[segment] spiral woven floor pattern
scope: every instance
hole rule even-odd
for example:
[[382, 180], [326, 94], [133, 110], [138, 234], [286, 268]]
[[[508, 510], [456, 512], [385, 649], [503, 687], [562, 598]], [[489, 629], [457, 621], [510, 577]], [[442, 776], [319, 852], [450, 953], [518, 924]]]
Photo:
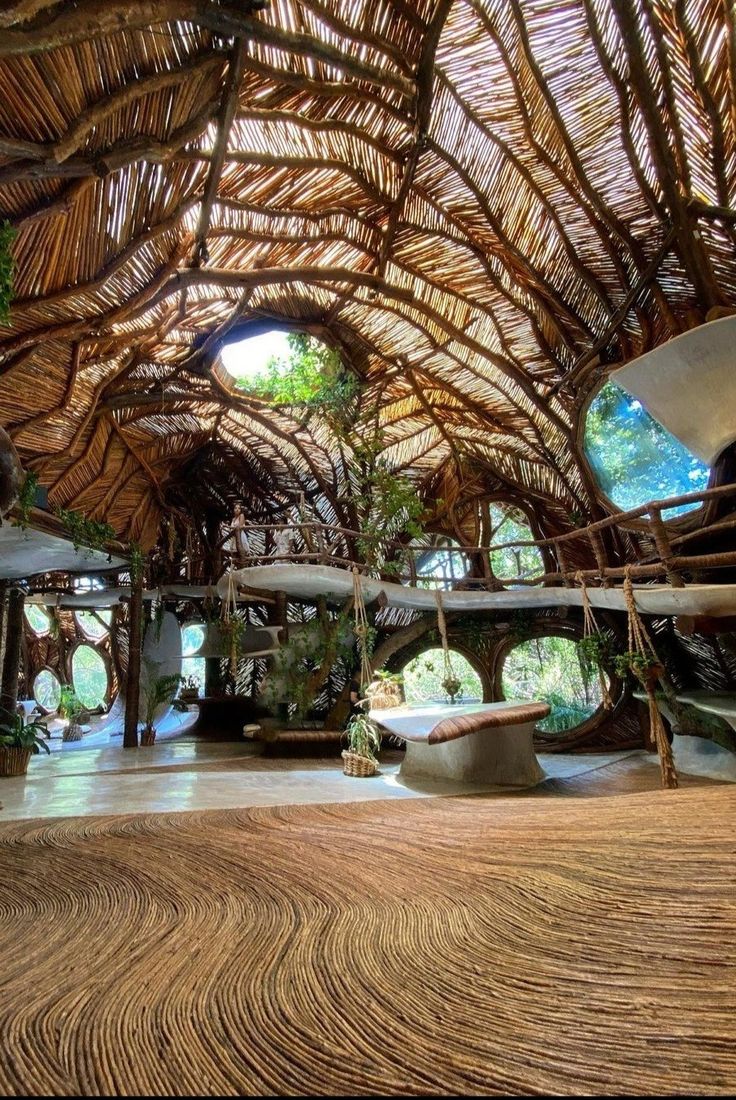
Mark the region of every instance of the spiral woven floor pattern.
[[591, 798], [451, 798], [12, 823], [0, 827], [1, 1089], [4, 1093], [157, 1094], [616, 1094], [727, 1093], [736, 1085], [736, 913], [734, 906], [736, 791], [731, 785]]

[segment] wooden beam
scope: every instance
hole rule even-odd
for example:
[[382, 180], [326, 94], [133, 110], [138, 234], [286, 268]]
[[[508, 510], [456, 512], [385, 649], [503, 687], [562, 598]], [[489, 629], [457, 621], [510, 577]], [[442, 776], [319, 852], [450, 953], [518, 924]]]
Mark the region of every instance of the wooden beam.
[[243, 38], [237, 38], [230, 55], [228, 71], [217, 121], [218, 132], [210, 163], [209, 172], [200, 209], [200, 214], [190, 262], [192, 266], [197, 267], [208, 261], [207, 238], [213, 205], [216, 198], [225, 161], [230, 133], [237, 108], [242, 77], [245, 52], [245, 44]]

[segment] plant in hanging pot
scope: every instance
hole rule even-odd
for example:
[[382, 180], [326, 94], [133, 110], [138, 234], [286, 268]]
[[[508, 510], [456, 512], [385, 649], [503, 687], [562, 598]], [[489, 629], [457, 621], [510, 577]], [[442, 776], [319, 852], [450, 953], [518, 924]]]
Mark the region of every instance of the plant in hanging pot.
[[159, 676], [153, 676], [150, 668], [146, 683], [141, 685], [141, 690], [145, 701], [144, 724], [141, 734], [141, 746], [151, 746], [155, 743], [156, 731], [154, 722], [157, 709], [163, 704], [172, 704], [177, 709], [181, 709], [176, 705], [180, 702], [174, 698], [182, 679], [179, 674], [174, 674]]
[[66, 684], [61, 686], [61, 693], [58, 713], [61, 718], [66, 719], [67, 723], [62, 733], [62, 741], [67, 742], [78, 741], [82, 739], [82, 729], [80, 721], [85, 710], [72, 685]]
[[614, 637], [610, 632], [603, 630], [594, 630], [580, 638], [577, 643], [577, 651], [581, 674], [586, 689], [591, 685], [594, 675], [598, 677], [603, 705], [606, 710], [611, 710], [613, 703], [610, 693], [608, 679], [614, 669], [615, 662], [614, 651]]
[[453, 674], [448, 674], [442, 681], [442, 687], [450, 699], [450, 703], [454, 705], [456, 696], [462, 696], [462, 682]]
[[350, 720], [345, 733], [348, 744], [347, 749], [342, 751], [343, 766], [344, 774], [353, 777], [368, 777], [376, 774], [378, 770], [378, 763], [377, 754], [381, 746], [381, 736], [378, 726], [366, 714], [356, 714]]
[[0, 777], [10, 777], [21, 776], [26, 774], [31, 755], [37, 754], [43, 749], [47, 754], [51, 751], [46, 743], [48, 732], [44, 724], [38, 721], [25, 723], [22, 715], [18, 714], [0, 724]]
[[661, 678], [665, 671], [664, 665], [653, 655], [649, 655], [638, 651], [629, 650], [621, 654], [616, 655], [613, 662], [616, 673], [623, 678], [630, 672], [646, 687], [652, 686]]

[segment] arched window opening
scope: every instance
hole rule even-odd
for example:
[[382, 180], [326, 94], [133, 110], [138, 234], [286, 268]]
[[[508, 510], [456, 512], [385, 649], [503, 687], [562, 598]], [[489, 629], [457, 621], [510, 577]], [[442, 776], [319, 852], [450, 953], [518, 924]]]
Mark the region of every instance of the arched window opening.
[[41, 669], [34, 678], [32, 692], [34, 699], [44, 712], [53, 713], [58, 709], [61, 699], [61, 685], [59, 679], [55, 673], [49, 669]]
[[[546, 570], [543, 556], [539, 547], [529, 546], [509, 546], [502, 549], [492, 551], [490, 558], [491, 569], [495, 577], [501, 580], [514, 579], [529, 580], [544, 574]], [[489, 510], [491, 529], [490, 545], [534, 541], [535, 537], [528, 520], [521, 508], [502, 502], [491, 502]], [[509, 588], [522, 587], [518, 584], [509, 584]]]
[[422, 540], [414, 539], [409, 544], [415, 567], [417, 588], [451, 590], [458, 581], [466, 577], [470, 568], [469, 557], [459, 549], [459, 544], [453, 539], [444, 535], [432, 534]]
[[[432, 648], [424, 651], [405, 665], [403, 669], [405, 695], [407, 704], [449, 703], [451, 699], [443, 686], [445, 675], [444, 655], [442, 648]], [[483, 686], [480, 676], [467, 658], [456, 650], [451, 650], [451, 658], [454, 675], [460, 681], [461, 690], [455, 697], [456, 703], [474, 703], [483, 701]]]
[[[651, 500], [665, 498], [705, 489], [708, 485], [710, 470], [648, 413], [640, 402], [609, 380], [600, 389], [590, 404], [585, 417], [583, 446], [594, 475], [602, 491], [616, 507], [624, 511], [635, 508]], [[671, 508], [663, 513], [664, 519], [671, 519], [701, 507], [699, 502]]]
[[72, 684], [77, 696], [84, 707], [91, 709], [106, 705], [109, 688], [109, 674], [107, 665], [98, 650], [86, 643], [81, 643], [74, 650], [71, 663], [72, 677]]
[[507, 700], [542, 700], [551, 706], [551, 714], [537, 725], [539, 732], [553, 734], [566, 732], [588, 720], [602, 705], [601, 687], [597, 675], [588, 682], [584, 679], [575, 640], [559, 635], [547, 635], [520, 641], [504, 655], [501, 672], [501, 684], [503, 695]]
[[26, 604], [24, 608], [24, 612], [27, 623], [30, 628], [37, 637], [42, 637], [47, 635], [51, 632], [52, 622], [51, 615], [43, 608], [36, 604]]

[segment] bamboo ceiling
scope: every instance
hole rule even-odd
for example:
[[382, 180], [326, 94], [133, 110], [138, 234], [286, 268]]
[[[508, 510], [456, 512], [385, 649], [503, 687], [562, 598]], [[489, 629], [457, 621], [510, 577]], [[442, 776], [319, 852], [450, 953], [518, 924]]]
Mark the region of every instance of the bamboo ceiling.
[[736, 184], [736, 29], [730, 0], [272, 0], [263, 11], [259, 3], [174, 0], [0, 1], [0, 214], [18, 227], [16, 292], [11, 327], [0, 330], [0, 419], [55, 501], [110, 521], [120, 536], [153, 542], [165, 507], [185, 508], [197, 485], [248, 496], [275, 511], [303, 488], [326, 521], [339, 516], [343, 491], [332, 448], [319, 428], [230, 389], [208, 365], [214, 339], [238, 323], [276, 319], [304, 323], [336, 344], [365, 379], [363, 408], [379, 407], [392, 461], [446, 499], [495, 489], [526, 501], [560, 527], [571, 513], [595, 514], [594, 488], [576, 443], [581, 405], [605, 370], [736, 303], [734, 188]]

